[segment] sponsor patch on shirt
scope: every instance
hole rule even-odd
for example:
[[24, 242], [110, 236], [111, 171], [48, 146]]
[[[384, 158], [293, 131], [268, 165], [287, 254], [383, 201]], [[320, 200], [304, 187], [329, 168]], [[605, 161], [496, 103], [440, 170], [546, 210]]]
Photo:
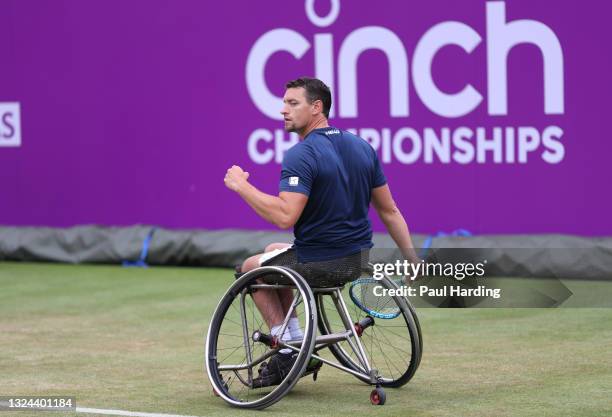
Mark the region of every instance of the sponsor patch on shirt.
[[299, 182], [299, 177], [295, 176], [291, 177], [289, 177], [289, 182], [287, 183], [291, 186], [297, 186]]
[[327, 136], [328, 135], [340, 134], [340, 130], [336, 129], [331, 129], [324, 132]]

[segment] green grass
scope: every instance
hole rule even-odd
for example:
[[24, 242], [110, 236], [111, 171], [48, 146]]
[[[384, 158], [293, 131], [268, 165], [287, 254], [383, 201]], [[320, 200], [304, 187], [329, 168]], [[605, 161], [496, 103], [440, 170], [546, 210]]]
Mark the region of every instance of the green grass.
[[[0, 395], [73, 395], [80, 407], [85, 407], [206, 416], [248, 415], [254, 413], [231, 408], [213, 395], [203, 368], [203, 338], [214, 307], [233, 278], [231, 271], [226, 269], [171, 268], [129, 269], [113, 266], [0, 263]], [[400, 390], [387, 389], [387, 404], [383, 407], [370, 406], [368, 398], [370, 388], [349, 375], [325, 366], [316, 382], [304, 377], [287, 397], [265, 411], [268, 415], [289, 416], [323, 415], [456, 416], [599, 416], [612, 415], [612, 308], [527, 309], [426, 309], [418, 310], [424, 337], [424, 353], [421, 365], [414, 379]], [[612, 283], [581, 283], [573, 281], [572, 291], [611, 290]], [[20, 412], [16, 416], [58, 416], [66, 413]], [[0, 412], [0, 417], [9, 416], [9, 412]]]

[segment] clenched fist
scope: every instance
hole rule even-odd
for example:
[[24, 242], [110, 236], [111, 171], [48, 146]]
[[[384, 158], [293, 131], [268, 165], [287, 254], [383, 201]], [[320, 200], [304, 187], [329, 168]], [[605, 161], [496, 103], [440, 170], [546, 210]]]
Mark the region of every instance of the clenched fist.
[[241, 167], [234, 165], [229, 169], [228, 169], [226, 174], [224, 180], [226, 187], [233, 191], [238, 192], [240, 188], [247, 182], [249, 176], [248, 172], [243, 171]]

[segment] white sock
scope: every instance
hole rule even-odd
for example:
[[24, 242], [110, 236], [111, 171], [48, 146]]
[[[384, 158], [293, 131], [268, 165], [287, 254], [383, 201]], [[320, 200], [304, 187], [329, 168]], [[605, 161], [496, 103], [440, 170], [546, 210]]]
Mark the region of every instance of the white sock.
[[[291, 334], [287, 326], [281, 338], [281, 340], [286, 342], [287, 341], [291, 340]], [[271, 335], [274, 336], [278, 336], [282, 327], [282, 324], [278, 325], [271, 328]], [[280, 353], [285, 354], [291, 353], [292, 351], [291, 349], [287, 348], [280, 350]]]
[[288, 322], [288, 326], [287, 326], [290, 333], [291, 340], [299, 340], [303, 339], [304, 335], [297, 317], [291, 317]]

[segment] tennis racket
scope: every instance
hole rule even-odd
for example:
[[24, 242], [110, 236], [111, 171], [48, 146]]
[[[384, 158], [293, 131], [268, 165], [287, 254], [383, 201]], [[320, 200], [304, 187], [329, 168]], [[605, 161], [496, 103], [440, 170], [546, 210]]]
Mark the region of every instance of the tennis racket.
[[[377, 280], [373, 278], [359, 278], [351, 283], [349, 290], [349, 295], [354, 304], [369, 315], [376, 318], [385, 319], [393, 319], [399, 316], [401, 312], [400, 308], [394, 298], [387, 293], [383, 293], [382, 289], [392, 286], [386, 285], [381, 280]], [[376, 287], [380, 287], [375, 291]]]

